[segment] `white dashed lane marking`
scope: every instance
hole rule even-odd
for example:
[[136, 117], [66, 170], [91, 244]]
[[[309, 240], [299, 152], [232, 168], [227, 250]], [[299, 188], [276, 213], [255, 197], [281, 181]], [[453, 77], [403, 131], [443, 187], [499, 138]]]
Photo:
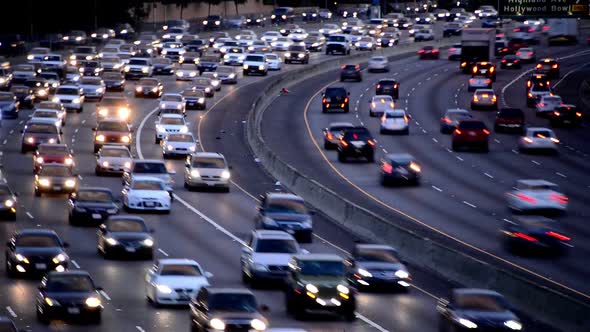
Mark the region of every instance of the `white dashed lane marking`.
[[475, 206], [475, 205], [471, 203], [466, 201], [462, 201], [462, 203], [469, 206], [473, 208], [477, 208], [477, 206]]

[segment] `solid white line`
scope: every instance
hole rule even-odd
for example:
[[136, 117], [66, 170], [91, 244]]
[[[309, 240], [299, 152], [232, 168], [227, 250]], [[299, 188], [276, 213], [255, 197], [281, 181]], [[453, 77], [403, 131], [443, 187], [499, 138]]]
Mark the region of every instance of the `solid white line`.
[[432, 138], [433, 141], [437, 143], [438, 143], [438, 140], [436, 138]]
[[501, 141], [497, 139], [494, 139], [495, 142], [499, 144], [501, 143]]
[[453, 151], [451, 149], [447, 148], [446, 149], [449, 153], [453, 153]]
[[514, 149], [510, 150], [515, 154], [519, 154], [520, 153], [516, 150]]
[[491, 175], [487, 173], [484, 173], [484, 175], [492, 179], [493, 179], [495, 178]]
[[503, 220], [509, 223], [516, 225], [516, 223], [508, 219], [504, 218]]
[[111, 301], [111, 299], [107, 293], [103, 290], [99, 291], [100, 294], [106, 299], [108, 300], [106, 301]]
[[6, 309], [10, 315], [14, 318], [17, 318], [18, 317], [14, 310], [9, 306], [7, 306]]
[[165, 251], [160, 248], [158, 248], [158, 251], [164, 255], [164, 256], [168, 257], [169, 255], [169, 254], [165, 252]]
[[562, 77], [559, 81], [554, 84], [553, 87], [554, 89], [566, 78], [573, 73], [583, 68], [584, 67], [588, 66], [588, 63], [587, 63], [573, 69], [567, 73], [563, 76]]
[[541, 163], [535, 160], [531, 160], [531, 162], [537, 165], [541, 165]]
[[34, 217], [30, 212], [26, 212], [26, 214], [30, 219], [34, 219]]
[[461, 161], [464, 161], [464, 159], [460, 158], [462, 157], [456, 156], [457, 159]]
[[12, 130], [9, 131], [9, 134], [13, 134], [14, 132], [13, 128]]
[[469, 206], [473, 208], [477, 208], [477, 206], [475, 206], [475, 205], [471, 203], [466, 201], [462, 201], [462, 203]]
[[140, 326], [136, 326], [136, 329], [140, 332], [147, 332]]
[[557, 175], [563, 177], [563, 178], [567, 178], [568, 177], [564, 174], [559, 172], [556, 172]]
[[444, 191], [440, 188], [436, 186], [432, 185], [431, 187], [437, 191], [439, 192], [443, 192]]
[[369, 325], [378, 330], [381, 332], [389, 332], [388, 330], [382, 327], [364, 316], [358, 312], [355, 312], [355, 313], [357, 317], [358, 318]]
[[71, 260], [71, 263], [78, 269], [80, 269], [80, 267], [78, 263], [74, 260]]

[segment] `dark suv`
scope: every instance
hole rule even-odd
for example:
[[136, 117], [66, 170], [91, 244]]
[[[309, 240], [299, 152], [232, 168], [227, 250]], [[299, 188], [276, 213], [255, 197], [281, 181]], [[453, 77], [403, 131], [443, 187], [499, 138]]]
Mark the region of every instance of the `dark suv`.
[[309, 243], [313, 241], [313, 230], [312, 213], [307, 208], [303, 199], [293, 194], [285, 193], [268, 193], [262, 196], [256, 219], [256, 228], [260, 229], [275, 230], [282, 230], [292, 235], [302, 242]]
[[356, 296], [356, 290], [349, 285], [347, 278], [347, 269], [344, 260], [337, 255], [329, 254], [309, 254], [305, 255], [294, 255], [289, 264], [290, 272], [286, 282], [285, 295], [287, 312], [299, 319], [304, 318], [307, 310], [313, 310], [335, 312], [343, 316], [346, 320], [351, 321], [355, 320]]
[[536, 73], [545, 74], [548, 78], [553, 79], [557, 79], [560, 77], [560, 73], [558, 61], [556, 59], [548, 58], [544, 58], [546, 59], [542, 59], [536, 64], [535, 69]]
[[342, 110], [347, 113], [349, 112], [349, 97], [350, 93], [346, 91], [346, 89], [342, 87], [328, 87], [322, 95], [322, 113], [326, 113], [333, 109]]
[[493, 63], [489, 62], [477, 62], [473, 68], [472, 69], [472, 74], [475, 75], [482, 75], [489, 78], [493, 81], [495, 82], [496, 80], [496, 67]]
[[482, 121], [475, 119], [467, 119], [459, 122], [455, 130], [452, 135], [452, 149], [456, 151], [463, 147], [467, 146], [472, 147], [472, 146], [480, 148], [487, 153], [488, 149], [488, 141], [490, 132]]
[[357, 158], [362, 157], [366, 158], [369, 163], [374, 162], [375, 141], [367, 128], [363, 127], [354, 127], [343, 131], [342, 137], [338, 145], [338, 160], [341, 162], [345, 162], [349, 156]]
[[[203, 287], [194, 298], [190, 301], [190, 319], [191, 331], [226, 331], [230, 332], [235, 331], [264, 331], [268, 325], [268, 320], [260, 313], [255, 295], [250, 291], [246, 289], [218, 288], [207, 288]], [[261, 306], [261, 311], [267, 311], [267, 306]]]
[[521, 109], [515, 108], [502, 108], [497, 112], [494, 127], [494, 132], [511, 131], [521, 133], [524, 131], [525, 123], [525, 117], [524, 113]]
[[399, 82], [398, 82], [394, 79], [382, 79], [380, 80], [379, 80], [376, 86], [375, 95], [390, 95], [392, 98], [397, 99], [399, 98]]
[[344, 81], [348, 79], [356, 80], [357, 82], [361, 82], [362, 80], [362, 75], [361, 71], [360, 66], [359, 64], [347, 64], [349, 65], [344, 65], [341, 67], [340, 78], [340, 82]]
[[549, 117], [550, 123], [552, 127], [563, 126], [577, 126], [581, 125], [582, 121], [583, 115], [582, 111], [577, 109], [575, 105], [565, 104], [556, 107], [554, 111], [549, 113]]
[[309, 62], [309, 52], [304, 45], [292, 45], [290, 46], [289, 46], [287, 51], [284, 55], [285, 59], [284, 61], [286, 64], [290, 64], [296, 62], [304, 64], [308, 64]]

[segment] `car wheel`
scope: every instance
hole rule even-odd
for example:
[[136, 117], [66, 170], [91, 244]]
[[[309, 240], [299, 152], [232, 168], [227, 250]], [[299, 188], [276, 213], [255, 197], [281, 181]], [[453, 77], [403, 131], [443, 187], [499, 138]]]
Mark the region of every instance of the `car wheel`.
[[81, 107], [75, 111], [78, 113], [84, 112], [83, 111], [83, 107]]
[[374, 153], [371, 153], [371, 154], [366, 157], [368, 158], [366, 158], [369, 163], [373, 163], [374, 161]]
[[102, 176], [103, 174], [103, 173], [97, 166], [95, 169], [95, 175], [98, 176]]
[[39, 309], [37, 309], [37, 319], [40, 323], [44, 325], [49, 325], [50, 323], [50, 319], [45, 315], [47, 314], [41, 313]]
[[38, 188], [35, 188], [34, 193], [36, 197], [41, 197], [41, 193]]
[[155, 144], [159, 144], [160, 142], [160, 140], [156, 135], [155, 140]]
[[452, 150], [454, 151], [458, 151], [459, 149], [459, 144], [453, 142], [452, 145]]
[[313, 241], [313, 232], [309, 231], [311, 232], [306, 232], [301, 235], [300, 240], [303, 243], [312, 243]]
[[351, 309], [347, 309], [343, 314], [346, 321], [351, 322], [355, 321], [356, 320], [356, 316], [354, 308], [349, 308]]
[[245, 285], [249, 285], [251, 281], [251, 277], [242, 270], [241, 275], [241, 279], [243, 284], [244, 283]]
[[406, 129], [402, 131], [402, 135], [409, 135], [409, 128], [406, 128]]
[[76, 226], [77, 224], [76, 220], [72, 214], [69, 214], [68, 219], [68, 224], [72, 226]]
[[344, 154], [339, 152], [338, 155], [338, 161], [344, 163], [346, 160], [346, 156], [345, 158]]
[[8, 261], [8, 257], [6, 257], [5, 264], [5, 269], [6, 275], [10, 278], [14, 278], [15, 274], [13, 269], [11, 268], [9, 263]]
[[95, 325], [99, 325], [101, 323], [102, 317], [101, 313], [99, 312], [95, 314], [93, 318], [92, 316], [91, 323]]

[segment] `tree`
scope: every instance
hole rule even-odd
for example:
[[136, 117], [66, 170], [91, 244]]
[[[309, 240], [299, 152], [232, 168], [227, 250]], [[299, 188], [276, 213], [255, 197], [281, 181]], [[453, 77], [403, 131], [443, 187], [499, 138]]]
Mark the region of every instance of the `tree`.
[[214, 5], [218, 5], [223, 1], [221, 0], [203, 0], [204, 2], [208, 4], [208, 15], [211, 15], [211, 6]]
[[161, 4], [167, 5], [172, 4], [180, 8], [180, 19], [183, 19], [184, 9], [188, 8], [188, 4], [202, 2], [199, 0], [161, 0]]
[[243, 4], [247, 2], [247, 0], [233, 0], [235, 7], [236, 11], [236, 15], [239, 15], [239, 11], [238, 6], [239, 4]]

